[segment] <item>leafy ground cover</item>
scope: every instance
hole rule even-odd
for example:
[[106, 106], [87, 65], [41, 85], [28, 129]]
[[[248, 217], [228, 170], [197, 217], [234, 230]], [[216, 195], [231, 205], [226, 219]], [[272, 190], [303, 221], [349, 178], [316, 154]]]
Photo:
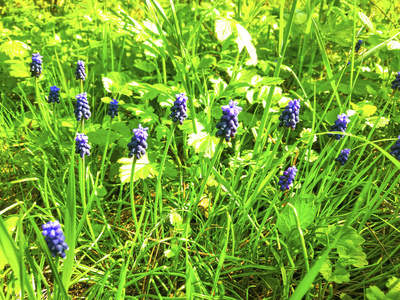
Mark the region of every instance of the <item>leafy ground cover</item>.
[[400, 299], [399, 249], [400, 143], [399, 87], [400, 83], [400, 5], [394, 1], [155, 1], [21, 1], [11, 0], [0, 6], [0, 63], [1, 69], [0, 138], [0, 273], [0, 299]]

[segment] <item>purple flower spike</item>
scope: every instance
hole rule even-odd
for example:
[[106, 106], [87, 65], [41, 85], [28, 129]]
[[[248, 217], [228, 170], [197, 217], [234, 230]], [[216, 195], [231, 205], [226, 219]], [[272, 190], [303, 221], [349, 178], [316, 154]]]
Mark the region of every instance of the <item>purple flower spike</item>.
[[391, 82], [392, 86], [392, 89], [396, 89], [400, 87], [400, 70], [399, 73], [398, 71], [394, 81]]
[[48, 103], [56, 103], [54, 102], [60, 103], [59, 96], [60, 96], [59, 94], [60, 88], [59, 88], [56, 86], [51, 86], [50, 89], [50, 93], [48, 99]]
[[282, 122], [280, 122], [279, 127], [285, 126], [286, 127], [291, 128], [294, 130], [296, 128], [296, 124], [300, 121], [299, 120], [300, 100], [295, 99], [295, 100], [289, 102], [285, 109], [282, 113], [278, 120]]
[[400, 161], [400, 136], [398, 136], [398, 140], [395, 143], [390, 149], [391, 150], [390, 154], [394, 156], [396, 159]]
[[42, 225], [42, 233], [45, 238], [45, 240], [53, 257], [57, 256], [58, 255], [65, 260], [66, 256], [65, 251], [69, 249], [69, 248], [65, 241], [65, 237], [61, 228], [61, 226], [58, 220], [57, 220], [53, 222], [49, 221], [48, 223]]
[[85, 67], [85, 63], [83, 61], [79, 60], [77, 63], [77, 68], [75, 74], [77, 80], [81, 79], [82, 80], [84, 81], [86, 78]]
[[355, 47], [355, 52], [358, 53], [360, 49], [363, 42], [363, 40], [358, 40], [358, 41]]
[[127, 146], [130, 152], [129, 154], [129, 158], [133, 157], [135, 155], [137, 159], [140, 159], [142, 155], [145, 155], [147, 147], [148, 147], [147, 142], [148, 133], [147, 132], [148, 128], [143, 128], [140, 123], [138, 128], [133, 130], [134, 135], [131, 139], [131, 141]]
[[114, 99], [113, 98], [110, 102], [110, 106], [108, 111], [108, 115], [112, 117], [110, 118], [114, 118], [114, 116], [118, 116], [118, 101]]
[[184, 120], [188, 117], [186, 112], [187, 110], [187, 102], [188, 98], [185, 95], [185, 93], [175, 94], [176, 100], [170, 110], [172, 112], [171, 113], [168, 118], [173, 118], [173, 122], [175, 122], [179, 121], [180, 125], [182, 125]]
[[[344, 113], [340, 115], [338, 115], [338, 118], [335, 122], [335, 124], [331, 126], [330, 131], [338, 131], [345, 132], [347, 127], [347, 125], [350, 121], [350, 120], [346, 114]], [[329, 132], [328, 137], [330, 138], [333, 136], [335, 136], [336, 140], [340, 140], [345, 135], [335, 134], [330, 134]]]
[[230, 100], [229, 105], [222, 106], [223, 115], [221, 118], [219, 123], [217, 123], [216, 128], [219, 129], [216, 134], [216, 137], [225, 137], [225, 139], [228, 143], [230, 140], [230, 138], [234, 138], [237, 131], [237, 129], [239, 125], [238, 118], [238, 114], [241, 112], [242, 108], [238, 106], [236, 101]]
[[32, 54], [32, 62], [30, 63], [30, 67], [31, 77], [35, 77], [39, 78], [40, 74], [41, 76], [42, 68], [42, 58], [43, 58], [39, 53], [36, 53]]
[[90, 107], [88, 103], [87, 97], [87, 93], [85, 92], [81, 94], [78, 94], [76, 97], [77, 101], [75, 110], [74, 111], [75, 116], [76, 114], [77, 121], [80, 121], [82, 117], [83, 116], [87, 121], [91, 116]]
[[347, 161], [351, 150], [349, 149], [345, 149], [341, 151], [341, 152], [335, 160], [335, 161], [340, 162], [342, 166], [346, 164]]
[[76, 133], [76, 139], [75, 137], [76, 145], [76, 149], [75, 153], [80, 154], [80, 155], [83, 160], [84, 156], [85, 155], [90, 156], [90, 151], [91, 147], [88, 143], [88, 137], [84, 134]]
[[298, 171], [296, 167], [294, 165], [293, 167], [289, 167], [286, 171], [284, 171], [283, 175], [278, 178], [280, 179], [278, 183], [280, 185], [280, 189], [281, 191], [285, 191], [290, 189], [294, 181], [297, 171]]

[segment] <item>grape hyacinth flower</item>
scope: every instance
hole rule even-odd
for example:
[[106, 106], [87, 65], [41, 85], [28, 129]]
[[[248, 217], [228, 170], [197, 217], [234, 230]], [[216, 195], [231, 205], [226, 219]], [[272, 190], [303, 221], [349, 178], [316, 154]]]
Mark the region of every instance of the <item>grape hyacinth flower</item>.
[[141, 159], [139, 158], [146, 153], [146, 150], [148, 146], [146, 141], [148, 136], [147, 129], [148, 131], [148, 127], [143, 128], [140, 123], [138, 129], [133, 129], [134, 136], [131, 139], [131, 141], [127, 146], [130, 152], [129, 153], [129, 158], [133, 157], [135, 155], [137, 159]]
[[400, 161], [400, 136], [398, 136], [398, 140], [395, 143], [390, 149], [391, 150], [390, 154], [394, 156], [396, 159]]
[[115, 118], [113, 117], [118, 116], [118, 101], [114, 99], [113, 98], [110, 102], [110, 106], [108, 111], [108, 115], [112, 117], [110, 118]]
[[65, 251], [69, 249], [69, 248], [65, 241], [65, 237], [61, 228], [61, 226], [58, 220], [57, 220], [53, 222], [49, 221], [48, 223], [42, 225], [42, 233], [49, 248], [53, 257], [54, 257], [58, 254], [61, 258], [65, 259], [66, 257]]
[[216, 137], [225, 137], [225, 139], [228, 143], [230, 140], [230, 138], [234, 138], [237, 131], [237, 129], [239, 125], [238, 118], [238, 114], [241, 112], [242, 108], [238, 106], [236, 101], [230, 100], [229, 105], [222, 106], [223, 115], [221, 118], [219, 123], [217, 123], [216, 128], [219, 129], [216, 133]]
[[335, 158], [335, 161], [340, 162], [342, 166], [345, 165], [345, 164], [347, 161], [351, 150], [349, 149], [345, 149], [340, 151], [342, 152], [337, 156], [339, 157]]
[[278, 183], [280, 186], [280, 190], [282, 191], [289, 190], [294, 181], [297, 171], [298, 171], [296, 167], [294, 167], [296, 166], [290, 167], [285, 171], [284, 171], [283, 175], [278, 178], [280, 179]]
[[75, 137], [76, 145], [76, 149], [75, 153], [80, 154], [80, 155], [83, 160], [84, 156], [85, 155], [90, 156], [90, 151], [91, 147], [88, 143], [88, 137], [84, 134], [76, 133], [76, 139]]
[[31, 77], [35, 77], [39, 78], [40, 74], [41, 76], [42, 68], [42, 58], [43, 58], [39, 53], [36, 53], [32, 54], [32, 62], [30, 63], [30, 67]]
[[51, 86], [50, 89], [50, 93], [48, 99], [48, 103], [56, 103], [54, 102], [60, 103], [59, 96], [60, 96], [59, 94], [60, 88], [59, 88], [56, 86]]
[[392, 85], [392, 89], [395, 89], [400, 87], [400, 71], [398, 72], [397, 73], [395, 80], [391, 82]]
[[292, 128], [293, 130], [296, 128], [296, 124], [299, 122], [299, 118], [300, 100], [295, 99], [292, 101], [290, 101], [284, 110], [279, 118], [279, 122], [280, 121], [279, 127], [281, 127], [285, 124], [285, 127]]
[[80, 121], [83, 115], [86, 120], [88, 120], [91, 116], [90, 107], [88, 103], [87, 97], [87, 93], [85, 92], [81, 94], [78, 94], [76, 97], [77, 101], [75, 110], [74, 111], [75, 116], [76, 114], [77, 121]]
[[363, 40], [358, 40], [357, 44], [355, 46], [355, 52], [358, 53], [360, 49], [363, 42]]
[[77, 64], [77, 68], [75, 74], [77, 80], [81, 79], [82, 80], [84, 81], [86, 77], [85, 68], [85, 63], [83, 61], [79, 60], [78, 60]]
[[[335, 124], [331, 126], [330, 131], [338, 131], [345, 132], [347, 127], [347, 125], [350, 121], [350, 120], [346, 114], [344, 113], [340, 115], [338, 115], [338, 118], [335, 122]], [[333, 136], [335, 136], [336, 140], [340, 140], [345, 135], [335, 134], [330, 134], [329, 132], [328, 137], [330, 138]]]
[[187, 110], [187, 102], [188, 98], [185, 95], [185, 93], [175, 94], [176, 100], [170, 110], [172, 112], [171, 113], [168, 118], [173, 118], [173, 122], [177, 122], [179, 120], [180, 125], [182, 125], [184, 120], [188, 117], [186, 112]]

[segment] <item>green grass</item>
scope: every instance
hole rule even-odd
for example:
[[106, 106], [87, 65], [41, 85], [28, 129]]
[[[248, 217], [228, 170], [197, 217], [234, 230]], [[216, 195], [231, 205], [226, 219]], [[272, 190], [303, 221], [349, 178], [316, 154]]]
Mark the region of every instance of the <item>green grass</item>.
[[[55, 4], [42, 0], [32, 3], [24, 0], [19, 8], [12, 0], [1, 8], [3, 34], [0, 40], [1, 91], [0, 96], [0, 262], [0, 299], [317, 299], [396, 299], [400, 298], [399, 267], [399, 219], [400, 162], [388, 152], [399, 134], [399, 93], [390, 89], [395, 73], [400, 70], [398, 28], [399, 5], [387, 0], [372, 6], [364, 1], [346, 3], [330, 1], [236, 1], [121, 1], [119, 8], [114, 3], [89, 1]], [[215, 126], [222, 115], [221, 109], [232, 98], [241, 108], [238, 133], [229, 143], [215, 137]], [[62, 225], [69, 248], [66, 259], [53, 258], [41, 233], [41, 225], [56, 218]], [[139, 124], [149, 128], [147, 155], [140, 159], [128, 159], [127, 145]], [[300, 122], [295, 130], [279, 127], [278, 117], [291, 99], [301, 99]], [[175, 95], [184, 92], [188, 97], [188, 118], [183, 125], [176, 125], [168, 118]], [[87, 92], [92, 115], [86, 122], [77, 122], [73, 114], [76, 94]], [[327, 133], [339, 114], [348, 112], [351, 120], [342, 140], [328, 139]], [[294, 164], [299, 170], [292, 188], [284, 193], [279, 190], [278, 181], [283, 171]], [[74, 152], [76, 132], [88, 134], [92, 154], [83, 160]], [[39, 79], [29, 78], [30, 55], [36, 51], [43, 55], [43, 73]], [[61, 88], [61, 104], [47, 104], [47, 96], [53, 84]], [[85, 61], [87, 77], [84, 82], [76, 81], [74, 75], [77, 60]], [[107, 115], [110, 98], [120, 101], [119, 116], [112, 119]], [[346, 166], [340, 166], [334, 160], [345, 147], [352, 149]], [[359, 38], [365, 41], [359, 53], [352, 51]], [[303, 134], [303, 128], [309, 128], [310, 134]]]

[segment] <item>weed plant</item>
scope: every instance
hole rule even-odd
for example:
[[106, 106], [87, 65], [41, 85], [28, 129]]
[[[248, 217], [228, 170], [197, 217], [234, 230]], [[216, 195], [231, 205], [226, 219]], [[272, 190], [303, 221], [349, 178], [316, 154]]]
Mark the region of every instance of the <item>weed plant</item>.
[[400, 233], [399, 229], [400, 165], [400, 128], [399, 101], [400, 41], [399, 4], [395, 1], [168, 1], [164, 0], [84, 1], [10, 0], [1, 5], [0, 65], [1, 69], [0, 138], [0, 299], [400, 299]]

